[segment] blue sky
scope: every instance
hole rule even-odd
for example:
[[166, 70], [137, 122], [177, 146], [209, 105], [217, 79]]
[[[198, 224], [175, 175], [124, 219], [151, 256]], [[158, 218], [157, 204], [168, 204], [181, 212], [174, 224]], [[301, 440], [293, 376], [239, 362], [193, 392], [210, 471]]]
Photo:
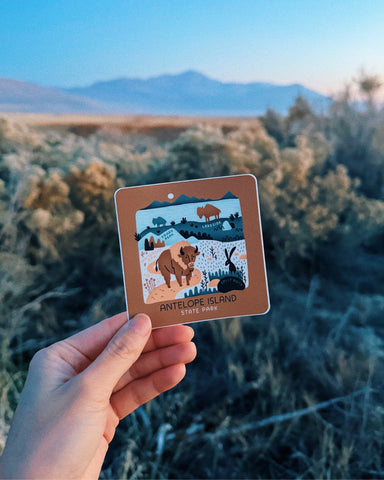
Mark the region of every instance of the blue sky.
[[363, 67], [369, 72], [384, 75], [383, 49], [384, 41], [384, 1], [378, 0], [189, 0], [3, 0], [1, 4], [0, 27], [0, 77], [18, 78], [49, 86], [65, 86], [86, 85], [95, 81], [125, 76], [136, 77], [148, 77], [166, 73], [177, 73], [189, 69], [195, 69], [211, 77], [225, 81], [270, 81], [278, 84], [299, 83], [327, 94], [336, 92]]

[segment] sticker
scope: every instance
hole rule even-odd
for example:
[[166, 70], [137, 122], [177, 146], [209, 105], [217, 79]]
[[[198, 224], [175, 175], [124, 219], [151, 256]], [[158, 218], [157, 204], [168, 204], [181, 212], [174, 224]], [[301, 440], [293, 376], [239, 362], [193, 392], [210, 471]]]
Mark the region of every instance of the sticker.
[[138, 313], [147, 313], [151, 318], [154, 327], [213, 319], [266, 313], [270, 309], [264, 257], [256, 179], [251, 174], [123, 188], [116, 191], [115, 200], [128, 316], [133, 316]]

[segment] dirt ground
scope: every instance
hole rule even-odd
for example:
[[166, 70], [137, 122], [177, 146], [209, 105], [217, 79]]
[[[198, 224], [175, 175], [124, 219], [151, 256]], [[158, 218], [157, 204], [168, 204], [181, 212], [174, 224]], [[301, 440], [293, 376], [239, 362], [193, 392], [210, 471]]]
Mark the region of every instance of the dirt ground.
[[[147, 304], [171, 300], [175, 299], [177, 294], [182, 290], [192, 287], [199, 284], [201, 280], [201, 272], [195, 268], [192, 275], [189, 286], [187, 286], [185, 277], [182, 277], [182, 287], [180, 287], [176, 279], [172, 280], [173, 275], [172, 274], [170, 285], [172, 287], [168, 288], [165, 282], [152, 290], [148, 297], [146, 301]], [[148, 271], [155, 274], [160, 274], [160, 271], [156, 272], [154, 268], [155, 261], [148, 266]]]
[[55, 128], [65, 131], [69, 131], [78, 135], [87, 137], [102, 128], [116, 128], [125, 133], [132, 133], [155, 136], [160, 140], [171, 140], [180, 133], [193, 125], [202, 124], [221, 127], [225, 133], [238, 129], [240, 124], [250, 126], [258, 126], [260, 121], [256, 118], [224, 117], [171, 116], [149, 115], [106, 115], [74, 114], [8, 113], [1, 113], [1, 118], [9, 119], [35, 127], [48, 128]]

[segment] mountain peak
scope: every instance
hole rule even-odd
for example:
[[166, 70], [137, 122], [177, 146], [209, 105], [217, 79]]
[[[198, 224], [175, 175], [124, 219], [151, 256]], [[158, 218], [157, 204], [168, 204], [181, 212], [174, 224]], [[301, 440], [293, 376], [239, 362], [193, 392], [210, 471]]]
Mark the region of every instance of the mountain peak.
[[209, 77], [195, 70], [189, 69], [191, 70], [187, 70], [176, 75], [175, 76], [191, 79], [210, 79]]

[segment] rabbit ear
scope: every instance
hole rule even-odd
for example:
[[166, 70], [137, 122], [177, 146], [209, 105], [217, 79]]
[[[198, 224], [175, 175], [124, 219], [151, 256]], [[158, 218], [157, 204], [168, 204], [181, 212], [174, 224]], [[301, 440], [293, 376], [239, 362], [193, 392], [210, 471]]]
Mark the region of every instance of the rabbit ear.
[[229, 257], [231, 257], [236, 248], [236, 246], [235, 246], [231, 249]]
[[226, 247], [225, 249], [225, 254], [227, 259], [229, 259], [228, 253]]

